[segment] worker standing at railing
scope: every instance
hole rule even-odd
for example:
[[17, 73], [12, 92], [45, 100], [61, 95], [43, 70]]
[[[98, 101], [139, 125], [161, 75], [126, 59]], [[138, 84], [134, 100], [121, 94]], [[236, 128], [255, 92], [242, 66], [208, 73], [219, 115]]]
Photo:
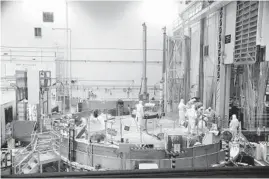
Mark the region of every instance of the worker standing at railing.
[[237, 135], [240, 123], [239, 122], [235, 114], [233, 116], [232, 114], [232, 119], [230, 123], [230, 129], [233, 136], [233, 138]]

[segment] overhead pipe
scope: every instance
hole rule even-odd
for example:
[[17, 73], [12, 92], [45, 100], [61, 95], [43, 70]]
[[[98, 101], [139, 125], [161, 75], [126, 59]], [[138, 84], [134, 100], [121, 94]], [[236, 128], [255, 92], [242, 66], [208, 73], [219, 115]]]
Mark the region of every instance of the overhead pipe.
[[[79, 47], [75, 47], [77, 48], [72, 48], [72, 50], [114, 50], [131, 51], [140, 51], [144, 49], [142, 48], [143, 49], [135, 48], [108, 48], [110, 47], [104, 48], [99, 48], [83, 47], [85, 48]], [[26, 47], [8, 46], [0, 46], [0, 48], [8, 48], [8, 49], [12, 48], [21, 49], [19, 48], [26, 49], [64, 49], [64, 47], [34, 47], [30, 46]], [[147, 49], [147, 51], [162, 51], [162, 49]], [[61, 28], [56, 28], [59, 29]]]
[[[145, 63], [142, 61], [135, 60], [137, 61], [131, 60], [133, 61], [127, 60], [72, 60], [71, 63], [82, 63], [80, 62], [88, 63], [86, 62], [93, 63]], [[7, 60], [4, 59], [0, 61], [8, 61], [8, 62], [13, 61], [17, 61], [34, 62], [41, 62], [41, 60], [29, 60], [15, 59], [9, 60], [11, 59]], [[46, 63], [63, 62], [68, 62], [68, 60], [45, 60], [47, 61], [42, 61], [42, 63]], [[146, 63], [153, 64], [158, 64], [158, 65], [162, 64], [162, 61], [149, 61]], [[20, 57], [22, 57], [21, 55]], [[23, 57], [25, 57], [24, 55]], [[40, 57], [39, 55], [38, 57]], [[44, 55], [43, 57], [45, 57]]]

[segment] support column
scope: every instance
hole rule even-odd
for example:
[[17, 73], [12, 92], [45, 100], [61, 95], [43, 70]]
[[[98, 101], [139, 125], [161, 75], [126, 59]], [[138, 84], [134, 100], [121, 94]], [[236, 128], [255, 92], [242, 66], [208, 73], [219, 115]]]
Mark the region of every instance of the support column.
[[190, 95], [189, 96], [190, 90], [190, 62], [191, 58], [190, 49], [190, 38], [184, 36], [183, 44], [182, 48], [183, 50], [183, 57], [185, 65], [184, 83], [184, 99], [186, 102], [189, 101]]
[[[203, 54], [204, 48], [204, 36], [205, 22], [205, 18], [204, 18], [200, 20], [200, 53], [199, 70], [199, 84], [198, 88], [200, 100], [203, 101], [204, 82], [204, 52]], [[202, 8], [206, 5], [204, 4], [206, 3], [202, 2], [203, 3]]]
[[229, 116], [229, 107], [230, 97], [230, 93], [231, 77], [231, 65], [226, 65], [225, 68], [226, 73], [225, 76], [226, 80], [225, 85], [225, 102], [224, 107], [225, 105], [224, 114], [224, 127], [227, 128], [228, 128]]
[[226, 87], [225, 89], [226, 83], [226, 73], [223, 55], [225, 48], [225, 40], [224, 42], [225, 34], [226, 16], [226, 9], [224, 6], [220, 11], [220, 22], [219, 41], [219, 55], [218, 59], [219, 67], [219, 81], [217, 90], [218, 96], [217, 96], [218, 98], [216, 106], [217, 112], [220, 116], [222, 121], [224, 121], [225, 115], [225, 106], [226, 100], [225, 102], [226, 92]]
[[[166, 54], [167, 48], [166, 27], [164, 27], [163, 30], [163, 57], [162, 72], [162, 98], [161, 102], [162, 100], [162, 106], [160, 107], [162, 107], [161, 111], [162, 109], [162, 114], [164, 114], [165, 110], [165, 103], [167, 103], [167, 99], [165, 99], [164, 91], [165, 87], [165, 82], [167, 83], [167, 81], [165, 81], [166, 74]], [[166, 92], [167, 94], [167, 91]]]

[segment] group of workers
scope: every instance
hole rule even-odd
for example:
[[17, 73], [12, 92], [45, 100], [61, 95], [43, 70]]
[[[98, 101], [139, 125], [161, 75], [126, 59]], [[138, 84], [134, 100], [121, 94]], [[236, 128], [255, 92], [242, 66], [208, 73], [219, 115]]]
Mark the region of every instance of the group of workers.
[[[181, 100], [178, 106], [179, 113], [179, 117], [176, 123], [178, 126], [182, 126], [187, 127], [189, 133], [193, 134], [198, 133], [206, 133], [211, 127], [216, 126], [217, 126], [217, 117], [215, 111], [211, 109], [211, 107], [207, 108], [209, 109], [204, 109], [203, 104], [199, 102], [198, 102], [194, 99], [190, 99], [185, 106], [183, 98]], [[137, 128], [137, 132], [145, 129], [144, 110], [143, 102], [139, 100], [139, 102], [136, 106], [136, 115], [135, 120], [134, 120]], [[230, 121], [229, 128], [233, 135], [236, 135], [238, 130], [240, 126], [240, 123], [236, 117], [236, 115], [232, 115], [232, 120]], [[94, 113], [90, 118], [88, 121], [88, 124], [90, 121], [94, 123], [98, 122], [99, 123], [104, 127], [104, 119], [100, 116]], [[87, 127], [91, 125], [87, 124]], [[87, 123], [85, 120], [84, 123]]]
[[179, 113], [179, 117], [177, 123], [180, 126], [184, 126], [188, 128], [189, 133], [193, 134], [197, 131], [203, 133], [204, 133], [208, 130], [207, 126], [208, 127], [216, 122], [216, 118], [215, 113], [209, 106], [209, 108], [205, 110], [202, 104], [202, 103], [196, 101], [196, 99], [191, 99], [185, 106], [183, 98], [181, 100], [178, 106]]
[[[216, 127], [218, 123], [217, 118], [215, 111], [211, 109], [211, 107], [205, 110], [202, 104], [203, 103], [198, 102], [194, 99], [191, 99], [185, 106], [183, 98], [181, 100], [178, 106], [179, 113], [179, 117], [177, 123], [179, 126], [183, 126], [188, 127], [188, 129], [189, 133], [193, 134], [197, 131], [199, 133], [205, 133], [214, 123]], [[232, 115], [232, 120], [230, 121], [229, 128], [233, 135], [234, 137], [237, 133], [240, 127], [240, 123], [237, 118], [236, 115]]]

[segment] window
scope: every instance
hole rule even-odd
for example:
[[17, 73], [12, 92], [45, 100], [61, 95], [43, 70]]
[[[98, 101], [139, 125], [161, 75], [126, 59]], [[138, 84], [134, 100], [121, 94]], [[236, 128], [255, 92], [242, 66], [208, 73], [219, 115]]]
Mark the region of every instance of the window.
[[53, 12], [43, 12], [43, 22], [54, 22], [54, 16]]
[[35, 37], [42, 37], [41, 28], [34, 28]]

